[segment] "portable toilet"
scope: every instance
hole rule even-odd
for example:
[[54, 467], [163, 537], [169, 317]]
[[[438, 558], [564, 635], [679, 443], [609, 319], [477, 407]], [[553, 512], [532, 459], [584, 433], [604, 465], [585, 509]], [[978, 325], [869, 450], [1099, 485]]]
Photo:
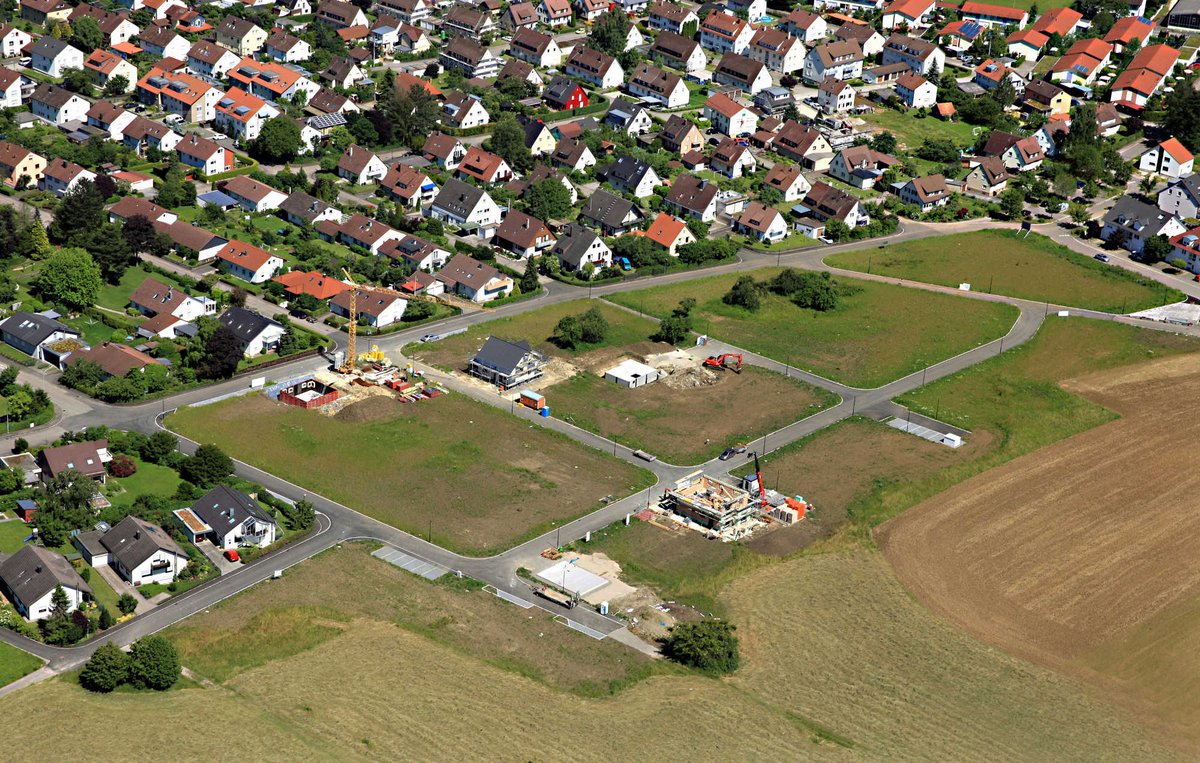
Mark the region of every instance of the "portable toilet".
[[541, 411], [546, 405], [545, 397], [537, 392], [529, 390], [522, 390], [519, 394], [519, 404], [534, 410]]
[[547, 406], [545, 406], [540, 409], [540, 415], [547, 418], [551, 416], [551, 409]]

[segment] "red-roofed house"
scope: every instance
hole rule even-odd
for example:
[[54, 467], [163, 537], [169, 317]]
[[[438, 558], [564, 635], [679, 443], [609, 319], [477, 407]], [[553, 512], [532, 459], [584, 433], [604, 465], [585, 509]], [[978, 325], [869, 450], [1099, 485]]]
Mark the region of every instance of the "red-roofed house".
[[282, 259], [254, 245], [233, 239], [224, 246], [217, 254], [218, 265], [232, 276], [253, 283], [262, 283], [273, 277], [283, 265]]
[[1139, 159], [1138, 170], [1175, 179], [1192, 174], [1194, 157], [1176, 138], [1171, 137], [1143, 153]]
[[295, 270], [281, 275], [275, 276], [272, 280], [283, 285], [287, 294], [294, 298], [306, 293], [319, 300], [330, 299], [344, 291], [348, 291], [351, 287], [344, 282], [316, 271], [307, 272]]
[[960, 10], [963, 18], [974, 21], [982, 26], [1001, 26], [1024, 27], [1028, 22], [1029, 15], [1026, 10], [1003, 6], [993, 5], [970, 0], [964, 2]]
[[138, 71], [136, 66], [118, 55], [108, 50], [95, 49], [84, 62], [84, 68], [98, 85], [103, 88], [115, 77], [124, 77], [125, 85], [119, 92], [127, 93], [132, 91], [137, 80]]
[[219, 99], [216, 107], [215, 126], [232, 138], [248, 141], [256, 139], [266, 121], [281, 114], [277, 108], [263, 100], [237, 87], [233, 87]]
[[648, 239], [664, 249], [673, 257], [678, 257], [678, 248], [696, 241], [695, 237], [687, 226], [685, 222], [665, 212], [660, 212], [644, 234]]
[[1101, 40], [1091, 38], [1077, 40], [1051, 68], [1050, 77], [1052, 81], [1074, 84], [1090, 85], [1101, 71], [1108, 63], [1112, 53], [1112, 46]]
[[1103, 40], [1113, 46], [1115, 52], [1119, 53], [1123, 52], [1125, 46], [1136, 40], [1139, 45], [1144, 45], [1149, 38], [1153, 31], [1153, 23], [1139, 16], [1127, 16], [1117, 20]]
[[926, 26], [929, 16], [933, 13], [935, 6], [934, 0], [895, 0], [883, 8], [882, 23], [882, 29], [889, 30], [900, 28], [913, 29]]

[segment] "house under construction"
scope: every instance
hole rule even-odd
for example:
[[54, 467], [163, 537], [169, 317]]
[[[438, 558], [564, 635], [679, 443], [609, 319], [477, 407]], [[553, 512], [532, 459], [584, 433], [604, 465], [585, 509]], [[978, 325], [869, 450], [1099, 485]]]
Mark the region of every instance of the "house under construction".
[[719, 532], [732, 528], [757, 515], [760, 508], [749, 492], [712, 477], [697, 472], [677, 480], [665, 493], [665, 504], [673, 511], [708, 529]]

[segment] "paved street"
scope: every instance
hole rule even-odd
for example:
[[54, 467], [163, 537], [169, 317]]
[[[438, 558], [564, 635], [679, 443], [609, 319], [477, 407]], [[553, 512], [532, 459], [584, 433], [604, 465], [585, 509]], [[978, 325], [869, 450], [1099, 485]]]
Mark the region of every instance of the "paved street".
[[[583, 608], [568, 612], [531, 596], [528, 586], [516, 576], [516, 568], [534, 559], [545, 548], [579, 539], [640, 509], [662, 492], [664, 485], [700, 467], [720, 475], [745, 463], [712, 461], [699, 466], [635, 460], [630, 449], [554, 418], [545, 419], [479, 387], [438, 374], [453, 390], [527, 418], [531, 425], [545, 426], [649, 470], [659, 479], [654, 487], [614, 503], [498, 555], [486, 558], [462, 557], [242, 462], [235, 464], [239, 475], [291, 500], [307, 497], [318, 509], [318, 527], [312, 536], [183, 594], [81, 646], [63, 649], [29, 641], [7, 630], [0, 630], [0, 639], [44, 658], [56, 672], [81, 663], [100, 644], [110, 640], [123, 645], [196, 613], [334, 545], [352, 539], [377, 539], [416, 559], [475, 577], [505, 592], [605, 634], [621, 631], [624, 623]], [[743, 353], [747, 363], [801, 378], [838, 394], [839, 404], [764, 436], [750, 448], [766, 454], [855, 414], [884, 418], [904, 412], [892, 399], [922, 385], [957, 372], [1027, 341], [1059, 306], [857, 273], [847, 273], [824, 266], [823, 259], [834, 252], [906, 241], [963, 230], [1014, 227], [994, 221], [973, 221], [945, 225], [910, 223], [885, 239], [766, 254], [743, 249], [736, 261], [704, 269], [662, 275], [589, 288], [550, 282], [543, 295], [489, 312], [468, 313], [414, 329], [372, 339], [394, 358], [400, 358], [399, 348], [425, 334], [465, 328], [499, 317], [524, 313], [552, 304], [694, 279], [712, 274], [744, 271], [777, 263], [812, 270], [821, 270], [971, 298], [1015, 305], [1021, 312], [1006, 336], [874, 389], [855, 389], [715, 340], [706, 349]], [[39, 440], [52, 439], [58, 432], [100, 424], [150, 433], [158, 429], [163, 412], [250, 388], [248, 379], [237, 379], [147, 403], [124, 406], [105, 405], [59, 386], [49, 377], [22, 368], [21, 379], [47, 390], [59, 408], [56, 424], [36, 431]], [[307, 358], [270, 369], [271, 378], [290, 378], [328, 365], [323, 360]], [[1166, 326], [1097, 312], [1071, 309], [1071, 315], [1126, 322], [1147, 328], [1197, 334], [1197, 329]], [[1170, 284], [1200, 297], [1198, 285], [1170, 280]], [[1062, 242], [1085, 254], [1087, 245], [1070, 238]], [[1051, 236], [1060, 230], [1055, 223], [1037, 228]], [[181, 450], [189, 454], [197, 445], [181, 438]], [[1145, 274], [1158, 280], [1171, 279], [1165, 273]], [[0, 447], [9, 446], [15, 435], [8, 435]]]

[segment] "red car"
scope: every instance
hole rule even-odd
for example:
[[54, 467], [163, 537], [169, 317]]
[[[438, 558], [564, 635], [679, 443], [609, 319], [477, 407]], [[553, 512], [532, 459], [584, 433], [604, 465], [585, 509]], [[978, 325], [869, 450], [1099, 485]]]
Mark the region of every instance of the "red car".
[[226, 559], [231, 562], [236, 562], [240, 561], [239, 555], [236, 549], [229, 549], [223, 553]]

